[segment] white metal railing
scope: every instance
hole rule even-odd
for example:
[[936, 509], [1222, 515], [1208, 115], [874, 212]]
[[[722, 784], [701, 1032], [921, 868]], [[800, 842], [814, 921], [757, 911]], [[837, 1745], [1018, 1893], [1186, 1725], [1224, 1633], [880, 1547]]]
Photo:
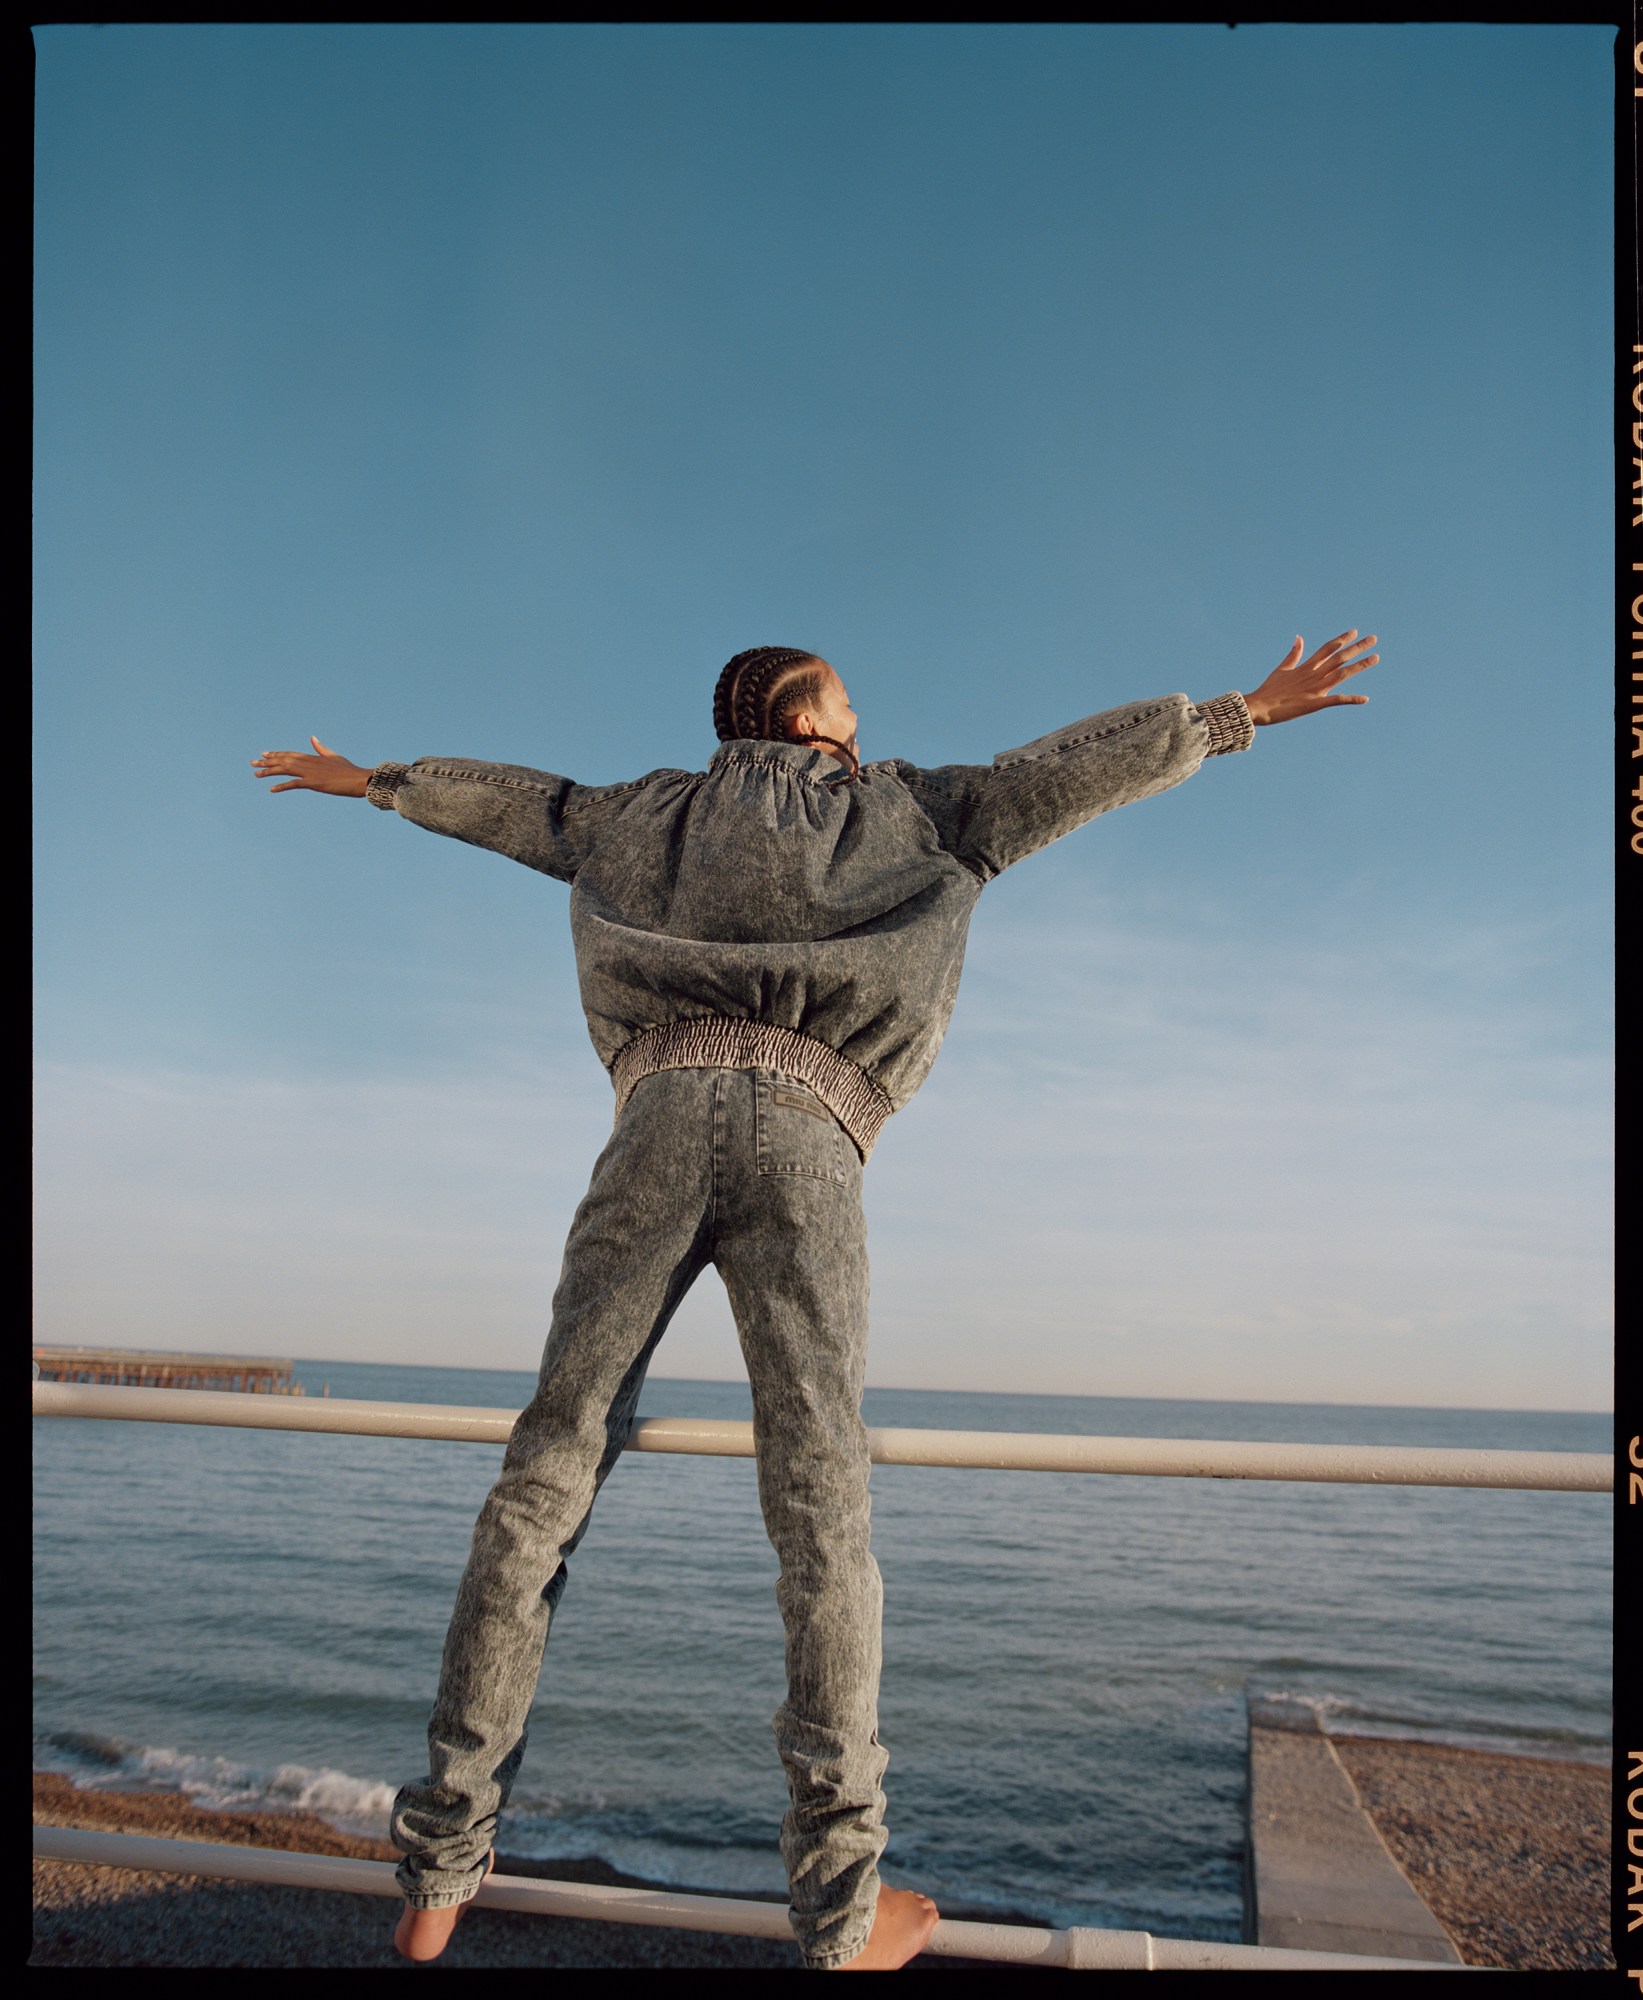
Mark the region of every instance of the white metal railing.
[[[928, 1954], [1051, 1968], [1087, 1970], [1428, 1970], [1472, 1969], [1439, 1962], [1152, 1937], [1149, 1933], [1080, 1927], [1053, 1929], [942, 1919], [925, 1948]], [[32, 1839], [35, 1858], [389, 1897], [401, 1896], [392, 1863], [36, 1825]], [[746, 1900], [491, 1874], [475, 1895], [475, 1906], [558, 1916], [686, 1929], [794, 1942], [785, 1905]]]
[[[1474, 1449], [1105, 1437], [880, 1427], [868, 1429], [872, 1459], [879, 1464], [1235, 1479], [1597, 1492], [1613, 1490], [1613, 1464], [1605, 1454]], [[40, 1415], [504, 1443], [519, 1413], [510, 1409], [319, 1398], [264, 1398], [235, 1393], [34, 1382], [33, 1412]], [[754, 1456], [752, 1424], [733, 1420], [661, 1417], [634, 1424], [627, 1450], [739, 1457]]]
[[[1613, 1467], [1603, 1454], [1098, 1437], [877, 1427], [868, 1431], [874, 1463], [1112, 1474], [1574, 1491], [1612, 1491]], [[272, 1399], [235, 1393], [66, 1384], [34, 1381], [34, 1415], [503, 1443], [519, 1415], [515, 1410], [329, 1399]], [[1150, 1933], [1076, 1927], [1060, 1930], [942, 1919], [926, 1949], [931, 1954], [1052, 1968], [1118, 1970], [1457, 1970], [1440, 1962], [1153, 1937]], [[33, 1853], [44, 1859], [398, 1897], [391, 1863], [36, 1825]], [[480, 1906], [792, 1941], [786, 1910], [769, 1903], [491, 1875], [474, 1899]], [[752, 1458], [753, 1425], [727, 1419], [643, 1419], [630, 1432], [628, 1450]]]

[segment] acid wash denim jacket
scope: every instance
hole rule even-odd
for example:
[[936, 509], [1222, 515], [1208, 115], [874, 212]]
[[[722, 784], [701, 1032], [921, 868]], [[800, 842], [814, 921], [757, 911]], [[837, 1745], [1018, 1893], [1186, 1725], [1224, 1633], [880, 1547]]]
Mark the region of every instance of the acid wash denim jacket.
[[886, 1119], [909, 1101], [933, 1065], [954, 1006], [968, 925], [982, 887], [1006, 867], [1106, 811], [1178, 785], [1208, 756], [1248, 748], [1254, 731], [1239, 693], [1194, 705], [1181, 693], [1103, 711], [981, 764], [920, 768], [898, 758], [866, 765], [855, 778], [826, 753], [790, 742], [744, 739], [721, 744], [703, 773], [663, 768], [628, 783], [591, 787], [526, 767], [438, 757], [376, 768], [366, 797], [424, 827], [498, 852], [571, 885], [570, 914], [580, 991], [593, 1043], [617, 1090], [617, 1116], [640, 1078], [670, 1067], [772, 1068], [800, 1078], [832, 1110], [866, 1159]]

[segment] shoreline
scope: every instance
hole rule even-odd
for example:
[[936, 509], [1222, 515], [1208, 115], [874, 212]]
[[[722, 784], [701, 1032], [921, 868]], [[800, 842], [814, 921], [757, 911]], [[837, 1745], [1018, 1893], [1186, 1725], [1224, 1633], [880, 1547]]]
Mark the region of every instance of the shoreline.
[[[33, 1965], [157, 1966], [403, 1966], [389, 1939], [400, 1906], [387, 1899], [35, 1860]], [[802, 1968], [797, 1947], [768, 1940], [475, 1909], [464, 1918], [438, 1965], [453, 1968], [548, 1966], [564, 1968]], [[347, 1832], [305, 1809], [197, 1807], [179, 1792], [80, 1788], [62, 1773], [33, 1772], [33, 1822], [390, 1862], [399, 1856], [387, 1839]], [[595, 1857], [539, 1859], [497, 1850], [498, 1872], [535, 1878], [782, 1903], [772, 1892], [720, 1889], [634, 1875]], [[953, 1901], [943, 1908], [953, 1918], [1029, 1924], [1043, 1921], [1025, 1912]], [[969, 1959], [926, 1958], [923, 1969], [974, 1969]]]
[[[1342, 1735], [1330, 1739], [1384, 1842], [1470, 1965], [1599, 1969], [1615, 1963], [1609, 1940], [1609, 1773], [1605, 1766], [1407, 1739]], [[398, 1966], [389, 1939], [395, 1905], [383, 1899], [36, 1861], [32, 1965], [257, 1966]], [[475, 1909], [460, 1924], [440, 1966], [680, 1967], [799, 1967], [796, 1947], [757, 1940]], [[179, 1793], [81, 1789], [60, 1773], [33, 1774], [34, 1819], [41, 1823], [386, 1860], [398, 1858], [388, 1841], [341, 1832], [315, 1813], [298, 1810], [200, 1808]], [[498, 1852], [502, 1872], [573, 1881], [713, 1894], [627, 1874], [595, 1858], [539, 1860]], [[1044, 1921], [1028, 1912], [950, 1903], [943, 1914], [1021, 1924]], [[962, 1969], [966, 1961], [924, 1958], [920, 1969]]]

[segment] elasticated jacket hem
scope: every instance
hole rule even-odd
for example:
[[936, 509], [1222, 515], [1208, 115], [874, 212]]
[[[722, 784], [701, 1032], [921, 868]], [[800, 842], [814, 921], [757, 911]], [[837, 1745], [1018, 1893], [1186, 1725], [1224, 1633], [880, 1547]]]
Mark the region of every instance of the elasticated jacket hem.
[[885, 1093], [853, 1063], [814, 1038], [756, 1021], [712, 1017], [673, 1021], [634, 1038], [617, 1055], [611, 1069], [618, 1119], [635, 1085], [646, 1076], [669, 1068], [768, 1069], [794, 1077], [814, 1091], [848, 1133], [865, 1163], [893, 1107]]

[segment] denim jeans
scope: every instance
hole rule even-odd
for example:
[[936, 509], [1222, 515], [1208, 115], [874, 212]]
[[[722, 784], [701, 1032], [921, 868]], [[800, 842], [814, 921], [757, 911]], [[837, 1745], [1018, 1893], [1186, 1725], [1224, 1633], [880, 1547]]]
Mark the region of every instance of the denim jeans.
[[711, 1260], [726, 1285], [750, 1378], [761, 1507], [781, 1569], [776, 1591], [786, 1633], [787, 1695], [773, 1721], [791, 1802], [781, 1830], [793, 1928], [808, 1967], [835, 1968], [864, 1948], [876, 1907], [886, 1758], [876, 1734], [883, 1594], [869, 1545], [868, 1448], [860, 1410], [865, 1361], [868, 1279], [859, 1151], [808, 1087], [774, 1070], [670, 1069], [643, 1078], [627, 1101], [572, 1224], [537, 1389], [512, 1431], [500, 1476], [482, 1508], [449, 1630], [429, 1733], [430, 1775], [400, 1790], [391, 1821], [403, 1891], [420, 1908], [456, 1904], [474, 1895], [520, 1760], [551, 1621], [599, 1487], [622, 1451], [651, 1355], [690, 1284]]

